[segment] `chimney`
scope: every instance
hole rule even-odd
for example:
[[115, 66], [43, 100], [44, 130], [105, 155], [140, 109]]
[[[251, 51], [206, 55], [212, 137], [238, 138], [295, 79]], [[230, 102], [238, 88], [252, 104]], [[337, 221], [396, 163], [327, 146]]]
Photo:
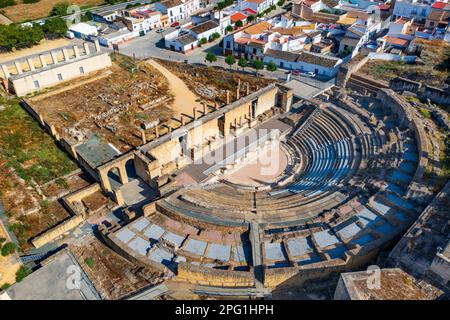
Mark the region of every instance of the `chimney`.
[[226, 96], [227, 105], [230, 104], [230, 93], [228, 89], [226, 92], [227, 98]]
[[4, 74], [4, 79], [8, 79], [10, 76], [10, 74], [8, 66], [6, 64], [2, 64], [1, 67]]
[[203, 114], [206, 115], [207, 111], [207, 106], [206, 102], [203, 102]]
[[69, 61], [70, 59], [68, 52], [66, 48], [63, 48], [62, 51], [64, 58], [65, 61]]
[[17, 74], [22, 74], [23, 72], [22, 67], [20, 63], [16, 61], [15, 64], [14, 62], [17, 72]]
[[78, 46], [76, 44], [74, 47], [73, 45], [73, 50], [75, 57], [75, 58], [79, 58], [80, 55]]
[[155, 134], [156, 138], [159, 138], [160, 134], [159, 136], [159, 130], [158, 125], [155, 125], [154, 129], [155, 127]]
[[249, 95], [250, 94], [249, 83], [250, 82], [246, 82], [246, 95]]
[[185, 124], [185, 118], [182, 114], [180, 119], [181, 121], [181, 125], [184, 126]]
[[44, 55], [39, 55], [39, 58], [43, 68], [47, 67], [46, 59]]
[[195, 121], [197, 118], [197, 114], [196, 110], [197, 112], [196, 107], [194, 107], [193, 110], [193, 117]]
[[89, 55], [90, 53], [89, 43], [85, 42], [83, 44], [84, 50], [86, 55]]
[[95, 39], [94, 42], [95, 50], [96, 52], [100, 52], [101, 51], [100, 46], [98, 39]]
[[57, 64], [58, 62], [58, 60], [55, 52], [53, 51], [51, 51], [51, 55], [53, 63], [53, 64]]

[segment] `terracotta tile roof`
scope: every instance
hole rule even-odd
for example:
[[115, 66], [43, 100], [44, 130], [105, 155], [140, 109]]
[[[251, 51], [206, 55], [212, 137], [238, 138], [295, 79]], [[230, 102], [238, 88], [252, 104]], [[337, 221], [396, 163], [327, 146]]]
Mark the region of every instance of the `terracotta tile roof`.
[[163, 0], [165, 1], [161, 1], [161, 4], [165, 6], [167, 8], [171, 8], [182, 5], [184, 3], [180, 0]]
[[389, 36], [385, 36], [384, 38], [387, 43], [402, 46], [408, 46], [408, 40], [403, 39], [395, 37]]
[[243, 2], [247, 2], [261, 4], [265, 2], [265, 0], [246, 0]]
[[235, 41], [233, 42], [240, 44], [245, 44], [249, 43], [250, 39], [246, 38], [238, 38], [233, 40]]
[[242, 30], [243, 31], [249, 34], [253, 35], [260, 34], [269, 29], [272, 25], [269, 23], [265, 21], [261, 21]]
[[314, 53], [303, 51], [296, 53], [285, 51], [268, 49], [266, 52], [266, 56], [281, 59], [286, 61], [295, 62], [304, 62], [310, 64], [322, 66], [327, 68], [331, 68], [335, 66], [339, 62], [339, 58], [328, 56], [321, 54]]
[[244, 11], [251, 15], [256, 15], [257, 13], [256, 11], [250, 8], [247, 8], [242, 11]]
[[440, 9], [444, 9], [448, 4], [443, 2], [435, 2], [432, 6], [432, 8]]
[[276, 32], [282, 35], [285, 35], [296, 36], [304, 34], [303, 30], [298, 28], [274, 28], [269, 31], [274, 32]]
[[207, 21], [197, 25], [192, 28], [191, 27], [191, 31], [197, 34], [197, 35], [205, 32], [212, 29], [219, 27], [219, 25], [217, 22], [210, 20]]
[[236, 12], [238, 13], [232, 14], [230, 18], [232, 22], [243, 21], [248, 17], [244, 14], [240, 12]]

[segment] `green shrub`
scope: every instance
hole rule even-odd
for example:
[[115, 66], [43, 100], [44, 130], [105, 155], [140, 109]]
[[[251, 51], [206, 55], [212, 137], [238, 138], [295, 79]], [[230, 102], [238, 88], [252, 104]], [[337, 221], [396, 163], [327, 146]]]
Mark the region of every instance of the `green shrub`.
[[0, 290], [6, 291], [11, 285], [8, 283], [4, 283], [0, 288]]
[[68, 2], [62, 2], [54, 5], [54, 6], [50, 13], [50, 16], [63, 16], [68, 15], [68, 9], [70, 5], [70, 3]]
[[32, 273], [32, 270], [30, 268], [23, 266], [21, 266], [19, 270], [16, 273], [16, 282], [20, 282], [21, 281], [30, 274]]
[[92, 269], [95, 265], [95, 260], [93, 258], [89, 257], [87, 258], [85, 258], [84, 261], [88, 267]]
[[1, 250], [1, 255], [3, 256], [7, 256], [14, 253], [17, 247], [14, 243], [9, 242], [2, 245]]
[[0, 0], [0, 8], [4, 8], [10, 6], [16, 5], [17, 4], [15, 0]]

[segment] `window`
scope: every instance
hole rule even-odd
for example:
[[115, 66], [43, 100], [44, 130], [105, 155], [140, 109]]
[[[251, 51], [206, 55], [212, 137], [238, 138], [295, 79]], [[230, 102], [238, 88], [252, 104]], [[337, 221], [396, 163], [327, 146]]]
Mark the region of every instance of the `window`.
[[56, 75], [58, 76], [57, 77], [59, 81], [62, 81], [63, 79], [62, 74], [60, 73]]
[[35, 88], [39, 89], [40, 87], [39, 81], [36, 80], [35, 82], [34, 80], [34, 84]]
[[83, 66], [79, 67], [80, 74], [84, 74], [85, 72], [83, 67], [81, 67]]
[[226, 42], [226, 48], [229, 49], [230, 49], [231, 45], [230, 46], [230, 42]]

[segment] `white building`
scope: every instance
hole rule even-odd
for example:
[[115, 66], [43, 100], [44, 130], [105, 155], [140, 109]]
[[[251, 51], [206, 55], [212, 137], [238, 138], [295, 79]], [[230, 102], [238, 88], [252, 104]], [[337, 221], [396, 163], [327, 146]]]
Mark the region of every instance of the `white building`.
[[314, 72], [315, 74], [330, 77], [334, 77], [337, 73], [342, 60], [338, 58], [321, 54], [303, 51], [298, 53], [268, 49], [264, 57], [264, 63], [274, 62], [279, 67], [284, 69], [297, 70], [304, 72]]
[[238, 5], [239, 10], [242, 11], [246, 9], [250, 9], [258, 13], [262, 12], [267, 9], [271, 6], [275, 4], [275, 0], [239, 0]]
[[423, 0], [396, 0], [395, 5], [393, 11], [393, 19], [396, 19], [400, 17], [410, 18], [423, 19], [427, 18], [431, 10], [431, 1]]
[[197, 11], [201, 9], [201, 0], [166, 0], [155, 3], [155, 8], [164, 14], [167, 14], [169, 18], [169, 22], [172, 23], [182, 20], [186, 19], [192, 14]]

